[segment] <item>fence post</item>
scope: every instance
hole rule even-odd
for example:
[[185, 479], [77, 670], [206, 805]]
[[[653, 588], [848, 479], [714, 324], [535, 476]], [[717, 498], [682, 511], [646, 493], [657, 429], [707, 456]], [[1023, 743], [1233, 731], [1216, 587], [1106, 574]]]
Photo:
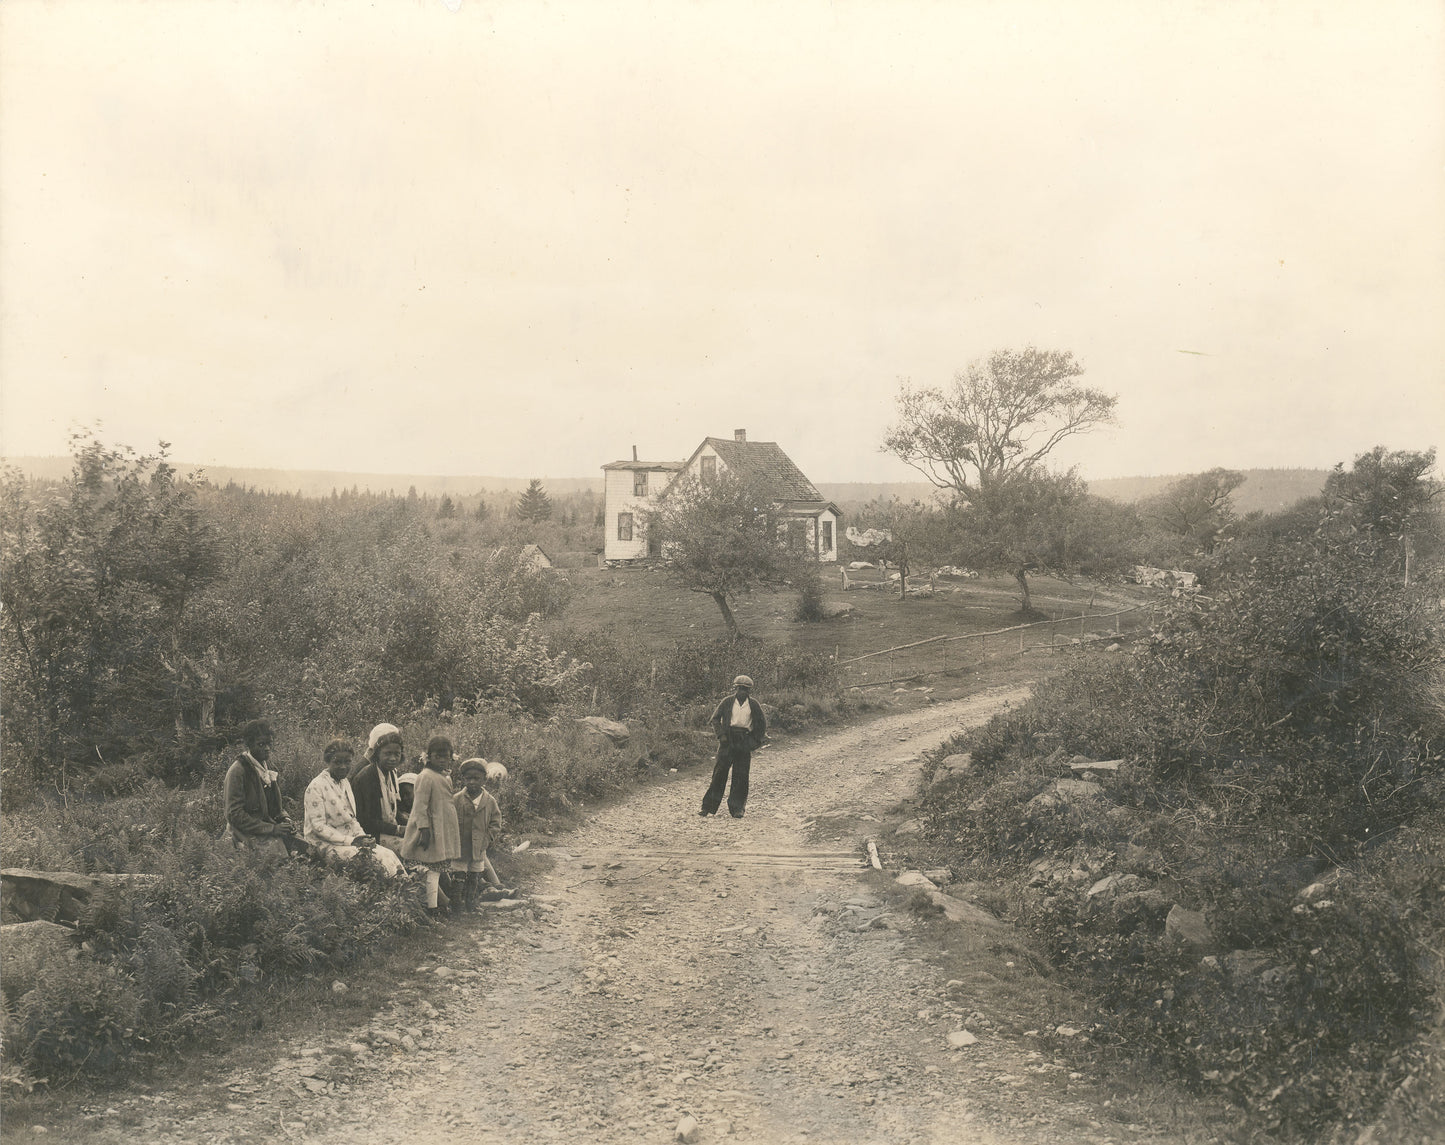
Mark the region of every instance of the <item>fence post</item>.
[[1019, 638], [1019, 651], [1021, 655], [1025, 650], [1024, 646], [1025, 634], [1026, 629], [1021, 627]]
[[942, 648], [942, 663], [941, 674], [946, 676], [947, 670], [947, 640], [941, 642]]
[[1114, 619], [1114, 629], [1116, 636], [1120, 631], [1120, 614], [1116, 612]]
[[1050, 626], [1050, 650], [1052, 656], [1056, 649], [1056, 628], [1055, 621], [1051, 619]]
[[889, 671], [889, 682], [893, 681], [895, 673], [895, 653], [890, 650]]
[[1080, 642], [1082, 645], [1085, 635], [1086, 614], [1081, 614], [1080, 621]]

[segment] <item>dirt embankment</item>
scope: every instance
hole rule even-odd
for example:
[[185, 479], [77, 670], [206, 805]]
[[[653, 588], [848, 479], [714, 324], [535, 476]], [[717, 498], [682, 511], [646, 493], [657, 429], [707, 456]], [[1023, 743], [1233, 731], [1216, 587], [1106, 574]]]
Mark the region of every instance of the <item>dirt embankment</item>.
[[885, 1143], [1178, 1141], [1168, 1130], [1111, 1118], [1095, 1079], [1059, 1054], [1054, 1025], [1030, 1029], [1048, 992], [1004, 927], [962, 927], [911, 909], [890, 876], [868, 871], [861, 846], [890, 808], [915, 790], [921, 752], [1027, 694], [1010, 688], [764, 749], [755, 756], [747, 817], [698, 818], [702, 773], [668, 778], [597, 814], [546, 849], [552, 864], [519, 910], [494, 909], [481, 925], [456, 924], [442, 957], [428, 959], [398, 988], [395, 1003], [367, 1025], [295, 1045], [293, 1052], [266, 1066], [219, 1063], [207, 1086], [192, 1092], [118, 1098], [62, 1131], [64, 1140], [369, 1143], [404, 1141], [663, 1143], [690, 1129], [697, 1141]]

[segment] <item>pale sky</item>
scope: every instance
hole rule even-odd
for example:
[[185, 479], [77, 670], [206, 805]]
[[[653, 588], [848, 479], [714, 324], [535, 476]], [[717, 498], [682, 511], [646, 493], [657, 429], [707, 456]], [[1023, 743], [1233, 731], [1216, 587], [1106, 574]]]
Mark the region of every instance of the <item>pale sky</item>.
[[711, 3], [382, 0], [375, 2], [6, 0], [0, 14], [0, 454], [64, 453], [70, 428], [100, 421], [104, 437], [198, 463], [418, 473], [593, 477], [636, 444], [645, 459], [684, 458], [705, 434], [777, 441], [815, 481], [897, 481], [916, 475], [878, 450], [901, 380], [938, 385], [993, 348], [1030, 344], [1074, 351], [1092, 384], [1119, 395], [1119, 423], [1060, 454], [1090, 477], [1189, 472], [1211, 467], [1328, 466], [1378, 445], [1416, 449], [1445, 444], [1445, 11], [1437, 0], [1232, 3], [1000, 0]]

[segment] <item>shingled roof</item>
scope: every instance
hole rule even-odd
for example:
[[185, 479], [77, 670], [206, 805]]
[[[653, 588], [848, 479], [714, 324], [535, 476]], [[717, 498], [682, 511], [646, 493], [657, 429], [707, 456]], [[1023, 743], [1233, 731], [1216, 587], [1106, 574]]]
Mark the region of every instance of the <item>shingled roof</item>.
[[816, 488], [775, 442], [752, 442], [721, 438], [708, 437], [699, 448], [710, 446], [728, 469], [741, 476], [762, 478], [771, 486], [779, 501], [819, 502], [823, 500]]

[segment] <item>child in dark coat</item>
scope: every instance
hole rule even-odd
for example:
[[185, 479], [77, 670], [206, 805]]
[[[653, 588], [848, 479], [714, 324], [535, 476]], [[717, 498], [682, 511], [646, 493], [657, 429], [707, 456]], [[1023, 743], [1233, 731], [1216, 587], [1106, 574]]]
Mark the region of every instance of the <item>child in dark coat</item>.
[[454, 796], [460, 835], [460, 857], [452, 861], [453, 880], [461, 880], [464, 909], [474, 909], [482, 884], [497, 890], [501, 885], [487, 853], [500, 831], [500, 808], [493, 796], [483, 788], [489, 763], [481, 758], [471, 758], [462, 763], [459, 773], [465, 788]]

